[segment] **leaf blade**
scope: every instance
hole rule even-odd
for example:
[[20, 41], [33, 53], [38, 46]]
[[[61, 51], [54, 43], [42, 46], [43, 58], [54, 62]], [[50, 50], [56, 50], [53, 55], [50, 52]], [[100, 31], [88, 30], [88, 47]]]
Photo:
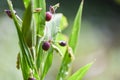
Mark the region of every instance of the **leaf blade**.
[[70, 36], [69, 42], [68, 42], [70, 46], [71, 47], [72, 47], [74, 53], [76, 46], [77, 42], [79, 33], [80, 32], [81, 22], [82, 13], [83, 5], [83, 0], [82, 0], [81, 5], [80, 3], [79, 9], [75, 18], [72, 31], [70, 32], [72, 32]]
[[43, 36], [44, 35], [45, 21], [46, 21], [45, 18], [46, 7], [46, 3], [45, 0], [34, 0], [33, 4], [34, 2], [33, 9], [39, 8], [43, 9], [39, 12], [38, 13], [34, 13], [35, 25], [36, 25], [37, 35], [39, 36]]
[[93, 62], [90, 63], [81, 68], [70, 77], [69, 76], [68, 80], [82, 80], [82, 79], [91, 66], [92, 66]]
[[31, 25], [32, 19], [32, 6], [30, 1], [29, 4], [25, 11], [23, 18], [22, 29], [23, 36], [28, 46], [31, 47], [32, 45], [32, 27], [34, 26]]
[[23, 0], [23, 1], [25, 8], [27, 8], [29, 4], [30, 0]]
[[48, 52], [48, 53], [45, 63], [43, 73], [41, 77], [41, 80], [43, 80], [46, 75], [52, 64], [53, 58], [53, 48], [51, 48]]

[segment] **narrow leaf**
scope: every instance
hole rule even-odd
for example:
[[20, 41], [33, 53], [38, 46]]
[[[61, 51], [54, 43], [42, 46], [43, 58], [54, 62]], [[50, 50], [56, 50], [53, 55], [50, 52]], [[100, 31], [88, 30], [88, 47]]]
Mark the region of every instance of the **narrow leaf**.
[[43, 80], [46, 75], [52, 64], [53, 58], [53, 49], [51, 48], [48, 52], [48, 53], [45, 63], [43, 72], [42, 77], [42, 79], [40, 80]]
[[[29, 67], [26, 59], [24, 55], [22, 55], [24, 56], [20, 55], [20, 60], [21, 66], [20, 64], [22, 72], [22, 73], [24, 80], [27, 80], [29, 76], [30, 72], [29, 74], [30, 70], [30, 67]], [[20, 54], [21, 54], [21, 53], [20, 52]]]
[[83, 0], [80, 5], [79, 9], [75, 18], [72, 31], [70, 32], [72, 32], [70, 36], [69, 42], [68, 43], [70, 47], [68, 47], [63, 59], [61, 65], [59, 72], [57, 76], [57, 80], [64, 80], [67, 76], [69, 72], [70, 65], [72, 61], [73, 57], [73, 54], [71, 52], [73, 49], [73, 53], [76, 47], [78, 36], [80, 30], [78, 29], [80, 29], [81, 21], [82, 12], [83, 4]]
[[38, 13], [34, 13], [34, 18], [35, 22], [37, 29], [36, 27], [37, 31], [37, 35], [39, 36], [43, 36], [44, 35], [45, 21], [46, 21], [45, 18], [46, 7], [46, 3], [45, 0], [34, 0], [34, 2], [32, 3], [34, 3], [33, 7], [35, 8], [33, 9], [39, 8], [43, 9], [39, 12]]
[[27, 8], [29, 4], [30, 0], [23, 0], [23, 1], [25, 8]]
[[32, 27], [34, 26], [31, 26], [32, 16], [32, 12], [31, 5], [32, 7], [31, 2], [29, 2], [29, 4], [25, 11], [23, 18], [22, 31], [24, 38], [28, 46], [31, 47], [32, 45]]
[[42, 46], [43, 42], [41, 40], [40, 44], [39, 49], [37, 53], [37, 58], [36, 63], [37, 69], [39, 72], [39, 70], [41, 66], [42, 59], [43, 51]]
[[80, 5], [79, 9], [75, 18], [72, 31], [70, 32], [72, 32], [70, 36], [69, 43], [69, 44], [72, 48], [74, 53], [76, 46], [77, 42], [79, 33], [80, 32], [81, 22], [82, 13], [83, 5], [83, 0], [82, 1]]
[[85, 75], [86, 73], [92, 65], [94, 63], [92, 62], [88, 64], [81, 68], [70, 77], [69, 76], [68, 80], [82, 80], [82, 79]]
[[9, 7], [12, 13], [13, 20], [15, 24], [16, 29], [18, 34], [19, 42], [22, 54], [26, 56], [25, 57], [28, 63], [29, 67], [33, 68], [33, 61], [29, 50], [23, 38], [23, 37], [20, 27], [21, 27], [17, 21], [16, 14], [15, 16], [14, 11], [12, 3], [10, 0], [7, 0], [8, 2]]
[[70, 47], [67, 47], [67, 49], [64, 55], [64, 57], [62, 61], [60, 69], [58, 75], [57, 74], [57, 79], [55, 80], [65, 80], [67, 75], [69, 74], [69, 70], [71, 63], [73, 59], [72, 50]]

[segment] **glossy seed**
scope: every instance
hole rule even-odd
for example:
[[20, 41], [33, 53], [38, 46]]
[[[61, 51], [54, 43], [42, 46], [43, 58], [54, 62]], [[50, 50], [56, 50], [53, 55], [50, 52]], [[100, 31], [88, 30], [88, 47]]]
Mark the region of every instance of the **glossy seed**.
[[49, 47], [50, 49], [50, 44], [47, 40], [47, 42], [44, 42], [42, 46], [42, 49], [46, 51], [48, 51]]
[[66, 42], [64, 41], [60, 41], [59, 44], [61, 46], [66, 46]]
[[52, 17], [52, 13], [48, 11], [47, 13], [46, 11], [46, 21], [50, 21]]

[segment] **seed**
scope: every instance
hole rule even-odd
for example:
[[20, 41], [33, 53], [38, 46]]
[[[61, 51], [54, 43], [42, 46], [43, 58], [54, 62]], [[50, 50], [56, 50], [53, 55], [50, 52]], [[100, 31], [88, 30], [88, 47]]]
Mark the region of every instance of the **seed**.
[[28, 78], [28, 80], [37, 80], [34, 78]]
[[12, 18], [12, 15], [10, 10], [4, 10], [9, 17]]
[[59, 44], [61, 46], [66, 46], [66, 42], [64, 41], [60, 41]]
[[47, 42], [44, 42], [42, 46], [42, 49], [46, 51], [50, 48], [50, 44], [47, 40]]
[[52, 13], [48, 11], [47, 13], [46, 11], [46, 21], [50, 21], [52, 17]]
[[[4, 10], [7, 15], [11, 18], [12, 18], [12, 14], [10, 10]], [[16, 14], [16, 11], [13, 12]]]

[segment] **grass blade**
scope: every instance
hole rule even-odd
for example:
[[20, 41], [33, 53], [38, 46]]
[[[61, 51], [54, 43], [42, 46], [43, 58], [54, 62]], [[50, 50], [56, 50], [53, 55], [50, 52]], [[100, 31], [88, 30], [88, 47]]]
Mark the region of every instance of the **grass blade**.
[[67, 79], [70, 80], [82, 80], [82, 79], [91, 66], [92, 66], [93, 62], [90, 63], [81, 68], [76, 72], [69, 78]]
[[23, 0], [23, 1], [25, 8], [27, 8], [29, 4], [30, 0]]
[[80, 32], [81, 22], [82, 13], [83, 5], [83, 0], [82, 1], [80, 5], [79, 9], [75, 18], [72, 31], [70, 32], [72, 32], [70, 36], [69, 42], [69, 46], [72, 47], [74, 53], [76, 46], [77, 42], [79, 33]]
[[32, 27], [34, 26], [31, 25], [32, 19], [32, 6], [30, 1], [29, 4], [25, 11], [23, 18], [22, 31], [22, 32], [24, 36], [24, 38], [28, 46], [31, 47], [32, 45]]
[[44, 35], [45, 21], [46, 21], [45, 18], [46, 8], [46, 4], [45, 0], [34, 0], [33, 4], [35, 5], [33, 5], [34, 9], [39, 8], [43, 9], [39, 12], [35, 13], [34, 14], [34, 18], [35, 22], [37, 29], [36, 27], [38, 37], [39, 36], [43, 36]]
[[32, 58], [30, 54], [31, 54], [23, 38], [22, 32], [20, 28], [21, 27], [17, 21], [16, 15], [14, 14], [14, 10], [12, 4], [13, 3], [9, 0], [7, 0], [8, 2], [8, 4], [12, 14], [13, 20], [15, 24], [16, 29], [18, 34], [19, 42], [22, 54], [23, 55], [25, 55], [25, 57], [28, 63], [29, 67], [33, 68], [33, 62]]
[[44, 78], [46, 75], [52, 64], [53, 58], [53, 49], [51, 48], [48, 52], [48, 53], [45, 63], [43, 73], [41, 77], [41, 80], [44, 80]]
[[57, 80], [61, 80], [62, 78], [62, 80], [66, 79], [66, 78], [68, 74], [65, 73], [69, 73], [70, 64], [71, 64], [73, 56], [74, 58], [72, 51], [74, 52], [76, 47], [78, 36], [80, 30], [81, 22], [82, 12], [83, 4], [83, 0], [80, 5], [79, 9], [75, 18], [72, 31], [70, 32], [72, 32], [70, 36], [70, 38], [68, 43], [71, 48], [69, 49], [68, 47], [67, 50], [62, 61], [61, 66], [59, 72], [57, 76]]
[[59, 72], [57, 76], [57, 79], [55, 80], [65, 80], [67, 75], [69, 74], [69, 70], [71, 63], [74, 58], [72, 51], [73, 50], [69, 47], [68, 46], [63, 59], [62, 62]]

